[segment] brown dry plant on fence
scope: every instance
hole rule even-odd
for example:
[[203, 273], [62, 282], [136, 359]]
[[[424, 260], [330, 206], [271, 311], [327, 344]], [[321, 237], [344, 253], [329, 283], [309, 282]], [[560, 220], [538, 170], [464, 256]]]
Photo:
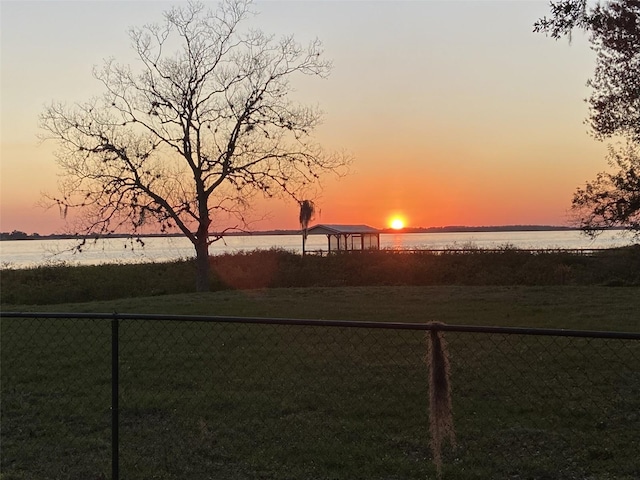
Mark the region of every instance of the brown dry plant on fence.
[[452, 446], [456, 445], [455, 432], [453, 422], [450, 375], [449, 354], [443, 332], [435, 328], [428, 332], [428, 352], [427, 361], [429, 370], [430, 412], [430, 441], [434, 464], [440, 478], [442, 467], [442, 449], [443, 443], [447, 438]]

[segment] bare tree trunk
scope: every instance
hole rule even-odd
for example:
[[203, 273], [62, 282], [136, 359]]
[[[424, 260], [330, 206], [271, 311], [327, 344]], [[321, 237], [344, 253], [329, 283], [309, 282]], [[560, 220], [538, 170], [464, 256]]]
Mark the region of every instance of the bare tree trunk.
[[199, 220], [197, 231], [195, 237], [196, 261], [196, 292], [206, 292], [210, 290], [209, 279], [210, 272], [209, 253], [209, 229], [211, 221], [208, 205], [208, 200], [209, 196], [206, 192], [204, 184], [199, 176], [195, 179], [197, 196]]
[[207, 292], [210, 288], [209, 279], [210, 273], [210, 269], [208, 245], [208, 238], [205, 236], [201, 237], [197, 236], [195, 247], [196, 251], [196, 292]]

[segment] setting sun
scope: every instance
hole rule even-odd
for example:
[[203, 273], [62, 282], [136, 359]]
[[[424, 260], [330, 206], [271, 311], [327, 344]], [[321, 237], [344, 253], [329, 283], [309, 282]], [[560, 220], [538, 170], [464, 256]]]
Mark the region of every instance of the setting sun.
[[399, 217], [395, 217], [391, 219], [390, 225], [392, 229], [399, 230], [403, 228], [404, 228], [405, 224], [404, 220]]

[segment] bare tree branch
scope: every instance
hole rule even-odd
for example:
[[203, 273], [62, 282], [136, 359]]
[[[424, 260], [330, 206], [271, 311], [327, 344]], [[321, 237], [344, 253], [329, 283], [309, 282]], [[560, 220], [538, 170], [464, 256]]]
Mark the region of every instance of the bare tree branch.
[[137, 70], [109, 59], [93, 75], [104, 86], [104, 96], [71, 107], [54, 102], [40, 115], [44, 136], [57, 142], [56, 158], [64, 176], [59, 195], [51, 200], [64, 211], [80, 207], [85, 220], [83, 233], [104, 234], [123, 230], [136, 233], [155, 221], [162, 232], [178, 228], [195, 246], [198, 268], [197, 289], [208, 289], [208, 244], [219, 237], [219, 233], [211, 236], [210, 227], [220, 216], [235, 217], [241, 226], [247, 225], [245, 214], [254, 195], [289, 196], [296, 198], [325, 172], [342, 173], [350, 159], [344, 154], [327, 154], [310, 138], [322, 115], [319, 110], [290, 101], [291, 78], [302, 75], [327, 77], [332, 65], [322, 57], [322, 47], [317, 39], [304, 47], [288, 36], [278, 40], [259, 31], [241, 31], [241, 23], [251, 14], [247, 0], [227, 0], [214, 11], [197, 2], [166, 11], [164, 22], [131, 29], [129, 35], [141, 65]]

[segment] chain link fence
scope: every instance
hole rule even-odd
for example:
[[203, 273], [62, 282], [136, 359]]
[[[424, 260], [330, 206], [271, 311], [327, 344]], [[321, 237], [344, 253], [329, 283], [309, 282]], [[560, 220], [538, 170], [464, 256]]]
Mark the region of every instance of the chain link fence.
[[[628, 334], [406, 324], [154, 316], [3, 313], [1, 322], [2, 442], [1, 479], [34, 479], [420, 479], [441, 477], [456, 479], [640, 479], [640, 333]], [[430, 420], [429, 331], [440, 330], [448, 363], [455, 443], [443, 442], [441, 470], [434, 466]]]

